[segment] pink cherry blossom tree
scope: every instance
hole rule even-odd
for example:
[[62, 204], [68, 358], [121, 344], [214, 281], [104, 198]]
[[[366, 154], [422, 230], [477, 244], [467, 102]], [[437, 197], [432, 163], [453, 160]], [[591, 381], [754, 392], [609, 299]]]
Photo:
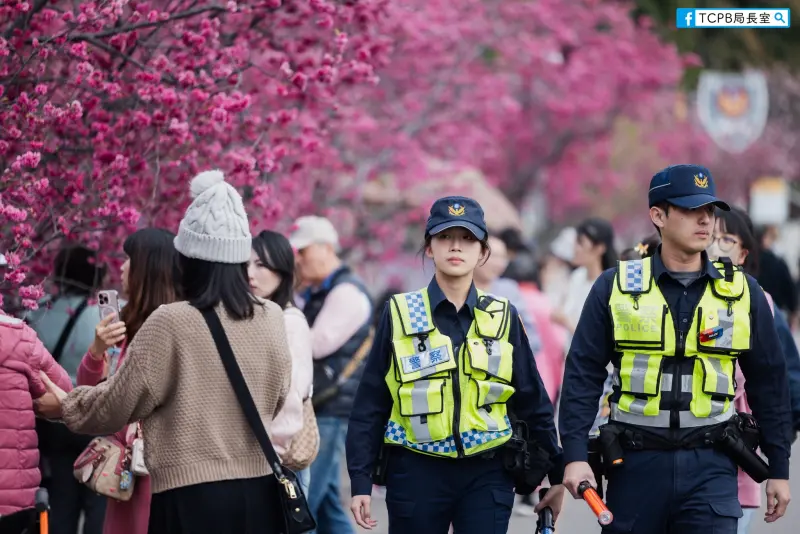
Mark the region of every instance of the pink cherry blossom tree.
[[338, 110], [340, 94], [376, 82], [371, 63], [349, 44], [351, 34], [362, 34], [361, 43], [369, 44], [370, 28], [381, 17], [386, 1], [260, 0], [239, 3], [213, 0], [59, 0], [7, 0], [0, 5], [0, 192], [0, 249], [8, 260], [0, 292], [18, 297], [26, 307], [34, 307], [43, 289], [37, 284], [48, 271], [52, 246], [65, 239], [84, 241], [108, 256], [118, 251], [122, 236], [141, 224], [156, 224], [175, 230], [188, 200], [188, 180], [201, 169], [220, 168], [243, 191], [250, 206], [254, 228], [267, 225], [314, 202], [314, 186], [335, 175], [342, 167], [337, 148], [329, 142], [330, 131], [341, 129], [345, 119]]
[[601, 185], [604, 191], [612, 191], [615, 179], [609, 163], [609, 134], [617, 117], [635, 117], [645, 112], [655, 96], [675, 89], [683, 73], [683, 63], [694, 58], [680, 58], [674, 46], [658, 40], [647, 19], [633, 20], [629, 15], [630, 5], [623, 2], [545, 0], [496, 2], [473, 0], [442, 2], [410, 0], [392, 3], [392, 25], [387, 25], [391, 46], [374, 49], [354, 40], [354, 45], [375, 62], [381, 84], [358, 98], [362, 101], [349, 128], [335, 133], [354, 152], [348, 158], [357, 164], [356, 178], [364, 179], [376, 170], [390, 169], [410, 188], [425, 170], [421, 164], [433, 157], [480, 168], [516, 201], [535, 186], [545, 188], [555, 214], [590, 200], [583, 191], [584, 184]]

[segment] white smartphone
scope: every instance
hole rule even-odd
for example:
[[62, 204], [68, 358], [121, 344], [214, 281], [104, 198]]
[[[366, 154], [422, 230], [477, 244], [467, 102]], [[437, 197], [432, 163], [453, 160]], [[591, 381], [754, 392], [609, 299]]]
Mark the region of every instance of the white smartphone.
[[99, 311], [101, 320], [112, 314], [116, 315], [118, 320], [120, 316], [120, 311], [118, 293], [116, 290], [100, 290], [97, 295]]

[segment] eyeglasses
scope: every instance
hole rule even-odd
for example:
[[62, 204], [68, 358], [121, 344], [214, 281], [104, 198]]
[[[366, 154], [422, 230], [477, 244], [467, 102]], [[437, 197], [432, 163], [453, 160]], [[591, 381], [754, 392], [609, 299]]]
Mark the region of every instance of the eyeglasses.
[[712, 236], [711, 239], [710, 246], [716, 243], [718, 248], [723, 252], [729, 252], [740, 242], [734, 238], [727, 235], [723, 235], [721, 236]]

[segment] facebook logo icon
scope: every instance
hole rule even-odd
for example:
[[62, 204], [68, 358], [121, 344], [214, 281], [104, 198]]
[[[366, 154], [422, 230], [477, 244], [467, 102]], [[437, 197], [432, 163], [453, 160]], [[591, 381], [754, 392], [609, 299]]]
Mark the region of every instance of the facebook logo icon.
[[677, 28], [687, 28], [692, 27], [695, 23], [696, 25], [694, 9], [678, 8], [676, 16], [676, 24]]

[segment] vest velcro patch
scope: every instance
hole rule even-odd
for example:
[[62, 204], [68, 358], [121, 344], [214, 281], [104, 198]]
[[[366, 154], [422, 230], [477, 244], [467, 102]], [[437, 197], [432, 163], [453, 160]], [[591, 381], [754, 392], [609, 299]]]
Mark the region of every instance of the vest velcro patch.
[[411, 334], [425, 333], [432, 329], [426, 308], [423, 295], [419, 292], [405, 293], [405, 297], [409, 314]]
[[442, 363], [450, 361], [451, 356], [447, 346], [442, 346], [400, 358], [401, 366], [402, 364], [404, 374], [410, 374], [434, 367]]
[[626, 263], [625, 276], [625, 292], [643, 292], [643, 265], [642, 260], [630, 260], [625, 262]]

